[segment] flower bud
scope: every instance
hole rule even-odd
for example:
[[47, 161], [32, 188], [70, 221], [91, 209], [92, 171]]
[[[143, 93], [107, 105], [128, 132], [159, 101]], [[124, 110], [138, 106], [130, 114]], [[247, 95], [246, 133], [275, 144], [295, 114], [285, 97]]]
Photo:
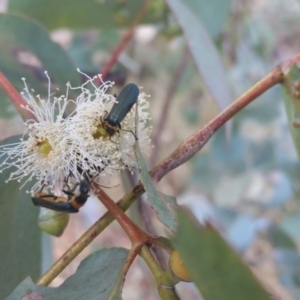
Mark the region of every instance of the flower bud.
[[182, 281], [191, 282], [192, 280], [182, 260], [179, 255], [178, 251], [174, 250], [176, 251], [173, 251], [170, 257], [169, 264], [170, 267], [174, 275]]
[[59, 237], [62, 235], [69, 221], [69, 214], [51, 210], [46, 208], [41, 207], [39, 216], [38, 220], [38, 224], [41, 229], [42, 230], [47, 233], [54, 236]]

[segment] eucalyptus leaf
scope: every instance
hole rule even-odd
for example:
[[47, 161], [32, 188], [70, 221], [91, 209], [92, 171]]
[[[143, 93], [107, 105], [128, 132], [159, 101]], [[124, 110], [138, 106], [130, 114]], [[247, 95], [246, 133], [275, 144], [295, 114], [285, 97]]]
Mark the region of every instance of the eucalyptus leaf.
[[246, 266], [236, 252], [231, 249], [217, 230], [209, 224], [202, 226], [190, 220], [186, 213], [179, 211], [178, 216], [178, 230], [173, 240], [175, 247], [178, 251], [193, 280], [203, 296], [204, 300], [254, 300], [270, 300], [271, 296], [265, 291], [249, 269]]
[[[46, 2], [42, 2], [39, 0], [11, 0], [9, 3], [9, 12], [21, 14], [25, 15], [37, 20], [48, 28], [53, 29], [64, 27], [81, 30], [94, 28], [101, 29], [115, 28], [125, 27], [131, 25], [144, 4], [144, 2], [139, 0], [116, 1], [100, 0], [89, 0], [85, 1], [77, 0], [66, 0], [62, 1], [58, 0], [47, 0]], [[146, 16], [143, 20], [143, 22], [151, 22], [162, 21], [164, 17], [164, 5], [163, 1], [152, 1], [156, 3], [150, 3]]]
[[157, 191], [148, 172], [147, 167], [140, 150], [138, 143], [136, 143], [136, 153], [140, 168], [140, 178], [142, 182], [148, 197], [148, 200], [151, 206], [157, 214], [160, 221], [170, 229], [173, 231], [175, 231], [177, 223], [176, 218], [177, 212], [177, 203], [175, 198], [161, 193]]
[[[37, 93], [47, 94], [47, 88], [43, 87], [41, 82], [45, 82], [45, 86], [48, 86], [48, 80], [42, 70], [46, 70], [51, 78], [51, 80], [58, 88], [64, 92], [66, 88], [66, 83], [69, 82], [74, 86], [80, 86], [80, 77], [73, 63], [65, 51], [56, 43], [51, 40], [48, 32], [39, 24], [21, 16], [6, 14], [0, 14], [0, 26], [1, 30], [0, 41], [0, 69], [4, 74], [18, 90], [23, 90], [24, 86], [21, 78], [26, 78], [26, 81], [30, 88], [34, 88]], [[33, 57], [38, 61], [41, 66], [34, 68], [26, 65], [26, 61], [31, 59], [27, 57]]]
[[289, 234], [285, 232], [282, 228], [274, 224], [273, 225], [269, 227], [268, 232], [269, 238], [272, 244], [275, 248], [281, 248], [295, 250], [297, 249], [297, 245], [289, 235]]
[[189, 7], [202, 22], [211, 36], [215, 37], [220, 33], [229, 14], [230, 10], [231, 0], [212, 0], [208, 1], [204, 0], [184, 0], [185, 4]]
[[166, 0], [167, 3], [174, 14], [178, 22], [182, 29], [198, 70], [202, 77], [209, 91], [215, 100], [219, 105], [222, 108], [226, 107], [231, 101], [232, 97], [229, 84], [225, 74], [223, 63], [215, 46], [206, 30], [202, 24], [202, 22], [194, 11], [189, 8], [186, 2], [179, 0]]
[[74, 33], [72, 42], [68, 48], [68, 52], [70, 56], [80, 70], [84, 70], [85, 73], [92, 74], [98, 74], [100, 69], [99, 64], [94, 62], [93, 58], [96, 53], [102, 52], [111, 52], [116, 46], [120, 41], [122, 36], [118, 31], [114, 30], [102, 30], [97, 34], [95, 34], [95, 39], [90, 41], [86, 32], [82, 31]]
[[300, 214], [298, 213], [294, 215], [286, 215], [282, 220], [280, 223], [280, 227], [283, 232], [284, 232], [294, 240], [298, 240], [300, 236], [299, 227], [300, 229]]
[[13, 117], [14, 113], [13, 106], [9, 100], [7, 96], [4, 92], [4, 91], [0, 89], [0, 118], [9, 118]]
[[[22, 183], [15, 181], [5, 182], [9, 177], [11, 169], [7, 169], [0, 173], [0, 238], [1, 242], [0, 253], [1, 260], [0, 275], [0, 299], [4, 299], [23, 279], [30, 275], [35, 281], [40, 274], [41, 264], [41, 232], [37, 224], [38, 212], [31, 203], [30, 195], [25, 193], [29, 188], [29, 184], [20, 189]], [[14, 136], [4, 141], [1, 145], [9, 144], [19, 141], [20, 136]], [[0, 163], [4, 160], [2, 156]]]
[[284, 101], [286, 110], [290, 129], [293, 140], [299, 159], [300, 159], [300, 69], [296, 63], [292, 63], [291, 65], [286, 68], [283, 83], [282, 82]]
[[115, 287], [115, 284], [118, 280], [119, 275], [126, 260], [128, 254], [128, 250], [121, 248], [113, 248], [109, 249], [102, 249], [93, 253], [81, 262], [75, 274], [71, 276], [62, 284], [56, 288], [46, 287], [35, 285], [30, 278], [25, 279], [6, 300], [16, 300], [26, 296], [37, 297], [29, 299], [40, 299], [55, 300], [59, 299], [86, 300], [106, 300], [110, 299], [117, 300], [122, 300], [121, 294], [122, 286]]

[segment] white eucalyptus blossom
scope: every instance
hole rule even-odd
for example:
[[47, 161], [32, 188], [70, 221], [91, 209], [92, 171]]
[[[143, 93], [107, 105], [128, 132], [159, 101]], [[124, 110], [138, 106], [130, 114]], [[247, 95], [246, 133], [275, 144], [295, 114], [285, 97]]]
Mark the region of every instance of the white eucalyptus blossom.
[[[105, 176], [115, 174], [126, 168], [131, 169], [137, 165], [133, 150], [135, 139], [133, 132], [136, 132], [135, 125], [136, 111], [135, 104], [122, 122], [122, 128], [111, 137], [104, 131], [103, 120], [112, 107], [116, 100], [113, 95], [106, 94], [108, 88], [112, 86], [113, 82], [103, 82], [100, 75], [91, 78], [84, 74], [88, 79], [81, 87], [72, 87], [68, 84], [66, 95], [56, 97], [50, 93], [50, 79], [47, 74], [49, 84], [48, 97], [45, 101], [38, 95], [33, 98], [23, 78], [25, 87], [22, 94], [28, 104], [24, 108], [32, 113], [36, 119], [25, 122], [26, 130], [19, 142], [0, 147], [0, 157], [4, 158], [0, 168], [0, 172], [11, 167], [15, 167], [7, 181], [14, 180], [25, 180], [22, 187], [29, 181], [33, 179], [38, 180], [29, 192], [34, 193], [45, 185], [56, 195], [61, 191], [65, 183], [72, 179], [76, 183], [82, 178], [83, 173], [91, 179], [97, 175]], [[146, 93], [141, 93], [138, 98], [138, 127], [137, 132], [139, 143], [142, 148], [150, 143], [151, 128], [146, 125], [150, 118], [147, 110], [149, 106]], [[74, 100], [68, 99], [68, 93], [70, 89], [80, 91], [80, 95]], [[68, 117], [64, 116], [66, 108], [71, 101], [76, 108]], [[93, 83], [96, 79], [101, 81], [102, 85], [98, 87]]]
[[[80, 160], [84, 170], [88, 171], [92, 174], [97, 174], [101, 170], [105, 169], [105, 173], [114, 174], [126, 168], [131, 169], [137, 165], [132, 146], [136, 143], [134, 134], [135, 130], [135, 104], [122, 122], [122, 128], [111, 137], [107, 135], [103, 126], [103, 120], [116, 101], [116, 99], [113, 95], [105, 94], [106, 90], [112, 83], [106, 83], [98, 88], [93, 82], [100, 77], [93, 77], [87, 81], [94, 90], [93, 92], [84, 87], [80, 87], [82, 92], [76, 101], [76, 111], [73, 117], [67, 120], [67, 129], [75, 146], [77, 153], [82, 156]], [[145, 93], [141, 93], [138, 98], [138, 138], [141, 146], [150, 144], [150, 138], [151, 128], [145, 123], [150, 119], [149, 114], [146, 110], [150, 107], [146, 98], [148, 97]], [[70, 88], [74, 90], [79, 88]]]
[[63, 181], [64, 176], [74, 170], [70, 168], [70, 160], [72, 156], [69, 145], [69, 138], [65, 129], [65, 119], [62, 118], [68, 102], [67, 95], [56, 97], [50, 93], [50, 79], [45, 71], [49, 82], [48, 95], [48, 99], [42, 99], [39, 95], [33, 96], [29, 90], [25, 80], [23, 79], [25, 87], [23, 92], [21, 93], [27, 103], [23, 108], [29, 111], [35, 116], [36, 120], [31, 119], [25, 122], [26, 130], [19, 142], [2, 146], [0, 148], [0, 157], [5, 157], [0, 167], [1, 172], [7, 168], [14, 167], [15, 170], [11, 172], [10, 176], [6, 181], [15, 180], [21, 181], [24, 177], [26, 179], [21, 187], [34, 178], [39, 181], [31, 188], [31, 194], [41, 188], [44, 183], [48, 184], [52, 189]]

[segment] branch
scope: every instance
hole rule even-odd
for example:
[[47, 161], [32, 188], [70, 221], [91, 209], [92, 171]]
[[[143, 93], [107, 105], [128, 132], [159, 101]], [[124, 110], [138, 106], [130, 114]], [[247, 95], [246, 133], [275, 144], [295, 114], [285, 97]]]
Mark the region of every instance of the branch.
[[110, 59], [101, 71], [102, 77], [104, 81], [106, 77], [116, 62], [119, 56], [124, 49], [132, 38], [135, 30], [137, 26], [141, 21], [144, 16], [145, 13], [149, 3], [149, 0], [144, 0], [144, 3], [140, 11], [136, 17], [128, 31], [121, 42], [112, 54]]
[[283, 73], [280, 64], [266, 76], [231, 104], [200, 130], [193, 134], [185, 141], [170, 155], [151, 171], [152, 177], [157, 181], [172, 170], [183, 164], [196, 154], [208, 141], [216, 131], [222, 127], [225, 123], [259, 96], [275, 85], [283, 81]]
[[[157, 166], [149, 172], [154, 180], [158, 181], [169, 172], [184, 163], [197, 153], [207, 142], [210, 138], [222, 125], [259, 96], [273, 86], [283, 81], [284, 74], [282, 70], [300, 56], [300, 54], [293, 58], [285, 61], [273, 70], [265, 77], [235, 101], [218, 115], [203, 128], [192, 135], [184, 142], [168, 157]], [[64, 268], [114, 220], [114, 218], [111, 213], [107, 212], [78, 239], [62, 256], [62, 257], [53, 264], [48, 271], [47, 270], [36, 283], [40, 285], [48, 285]], [[144, 193], [144, 188], [140, 182], [116, 204], [125, 212], [134, 201]]]

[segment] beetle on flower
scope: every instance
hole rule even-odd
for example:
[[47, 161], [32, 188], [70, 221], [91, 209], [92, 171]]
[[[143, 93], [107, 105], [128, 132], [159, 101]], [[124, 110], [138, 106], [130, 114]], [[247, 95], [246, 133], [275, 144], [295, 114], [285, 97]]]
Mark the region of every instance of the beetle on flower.
[[[51, 83], [49, 77], [46, 72], [49, 83], [47, 100], [43, 99], [39, 96], [32, 96], [25, 81], [25, 90], [22, 94], [28, 104], [23, 108], [35, 115], [35, 119], [25, 121], [26, 131], [18, 143], [0, 146], [0, 157], [4, 158], [0, 167], [1, 171], [11, 167], [15, 167], [7, 181], [14, 180], [25, 180], [22, 187], [29, 181], [33, 179], [37, 180], [29, 192], [33, 194], [44, 187], [48, 188], [53, 193], [58, 195], [62, 193], [63, 188], [67, 181], [71, 179], [75, 182], [79, 182], [83, 175], [90, 178], [98, 174], [102, 176], [115, 174], [126, 168], [131, 169], [137, 165], [133, 151], [134, 137], [130, 131], [135, 132], [135, 108], [131, 109], [122, 121], [122, 127], [129, 131], [121, 131], [113, 136], [111, 141], [109, 137], [99, 134], [102, 125], [101, 119], [110, 110], [116, 101], [115, 96], [107, 94], [108, 88], [112, 87], [113, 82], [103, 82], [100, 75], [91, 78], [87, 76], [87, 80], [81, 87], [71, 87], [68, 83], [66, 95], [56, 97], [50, 93]], [[149, 106], [146, 93], [140, 93], [138, 97], [138, 131], [139, 142], [142, 147], [150, 143], [151, 127], [148, 127], [149, 114], [147, 110]], [[69, 92], [79, 90], [80, 94], [75, 100], [69, 99]], [[75, 108], [69, 115], [65, 116], [67, 107], [71, 102]], [[96, 79], [102, 82], [102, 86], [96, 86], [94, 82]]]

